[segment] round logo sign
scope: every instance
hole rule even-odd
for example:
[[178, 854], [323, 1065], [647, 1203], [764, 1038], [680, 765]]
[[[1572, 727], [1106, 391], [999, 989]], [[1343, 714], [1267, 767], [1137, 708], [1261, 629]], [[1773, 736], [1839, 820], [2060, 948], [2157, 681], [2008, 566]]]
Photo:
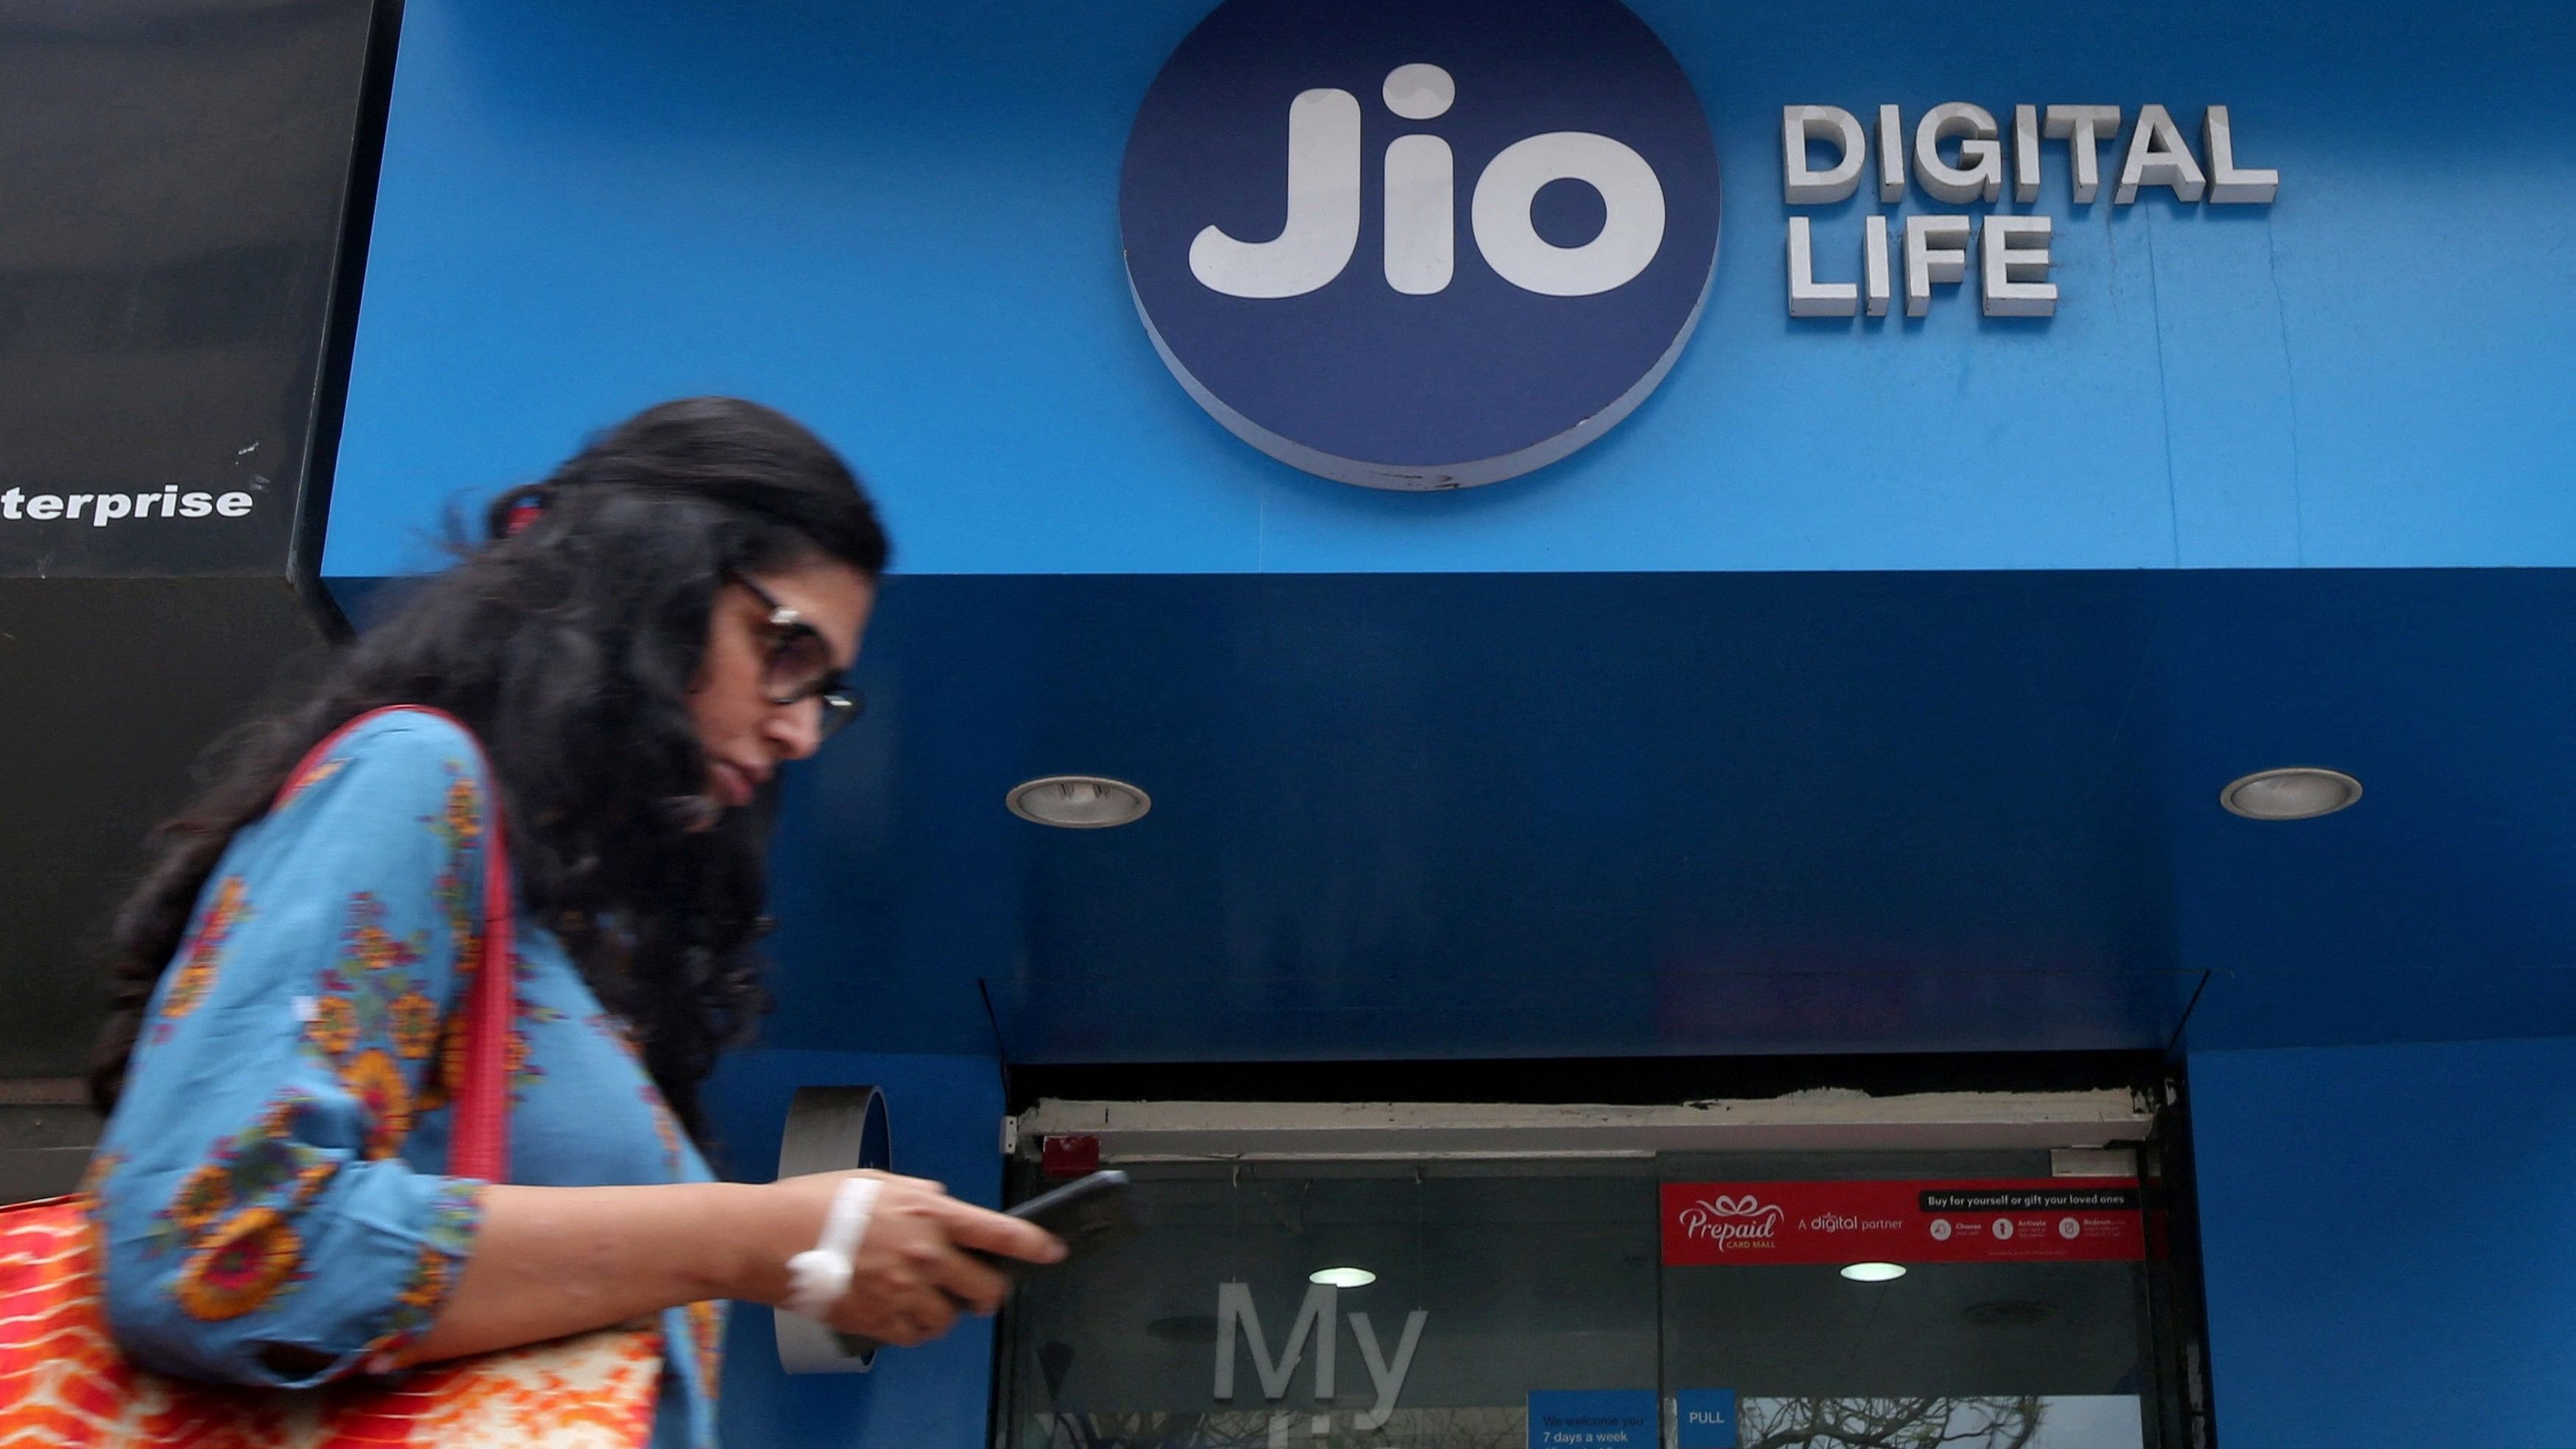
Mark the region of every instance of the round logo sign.
[[1139, 311], [1159, 353], [1194, 399], [1239, 437], [1299, 468], [1348, 483], [1403, 489], [1463, 488], [1510, 478], [1570, 454], [1617, 423], [1658, 385], [1689, 338], [1714, 273], [1719, 223], [1718, 163], [1707, 119], [1681, 67], [1643, 21], [1616, 0], [1226, 0], [1181, 42], [1148, 91], [1128, 138], [1119, 205], [1126, 266]]

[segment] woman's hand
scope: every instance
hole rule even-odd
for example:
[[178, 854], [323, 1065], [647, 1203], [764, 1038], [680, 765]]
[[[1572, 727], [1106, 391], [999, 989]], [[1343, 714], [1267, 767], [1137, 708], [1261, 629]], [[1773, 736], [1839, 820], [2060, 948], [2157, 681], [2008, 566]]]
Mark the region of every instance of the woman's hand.
[[[1011, 1286], [1005, 1275], [964, 1251], [972, 1249], [1038, 1263], [1057, 1262], [1065, 1250], [1055, 1238], [1029, 1223], [957, 1201], [933, 1181], [871, 1172], [882, 1183], [854, 1261], [850, 1285], [826, 1319], [830, 1328], [892, 1345], [913, 1346], [947, 1333], [961, 1308], [988, 1315], [998, 1309]], [[776, 1236], [762, 1262], [749, 1264], [751, 1280], [742, 1296], [776, 1306], [787, 1293], [786, 1258], [813, 1246], [830, 1204], [847, 1172], [792, 1177], [764, 1186], [772, 1211], [763, 1214]]]
[[[755, 1185], [722, 1183], [556, 1188], [494, 1184], [483, 1190], [481, 1226], [457, 1286], [410, 1360], [425, 1362], [506, 1348], [620, 1323], [678, 1304], [722, 1296], [778, 1306], [789, 1295], [788, 1259], [815, 1246], [831, 1202], [848, 1173], [825, 1173]], [[856, 1258], [850, 1286], [828, 1317], [830, 1327], [886, 1343], [912, 1346], [945, 1333], [962, 1307], [986, 1313], [998, 1307], [1008, 1288], [1002, 1274], [966, 1254], [970, 1248], [1041, 1263], [1059, 1261], [1065, 1250], [1052, 1236], [1025, 1222], [958, 1202], [934, 1182], [870, 1173], [883, 1182]]]

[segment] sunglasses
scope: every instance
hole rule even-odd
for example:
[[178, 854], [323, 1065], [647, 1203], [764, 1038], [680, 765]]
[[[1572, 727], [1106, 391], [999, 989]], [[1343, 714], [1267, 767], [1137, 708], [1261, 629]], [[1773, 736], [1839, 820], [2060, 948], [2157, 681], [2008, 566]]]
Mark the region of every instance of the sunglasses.
[[848, 688], [827, 641], [796, 609], [783, 604], [752, 580], [735, 574], [734, 580], [769, 610], [766, 625], [772, 635], [761, 688], [770, 703], [786, 707], [812, 698], [820, 703], [820, 735], [827, 740], [864, 711], [864, 696]]

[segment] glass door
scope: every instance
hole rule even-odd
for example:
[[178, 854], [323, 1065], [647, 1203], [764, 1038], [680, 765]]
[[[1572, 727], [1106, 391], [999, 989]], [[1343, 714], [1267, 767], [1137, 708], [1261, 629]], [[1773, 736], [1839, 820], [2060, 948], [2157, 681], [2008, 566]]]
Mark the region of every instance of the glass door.
[[1522, 1449], [1529, 1392], [1651, 1390], [1657, 1371], [1655, 1181], [1649, 1161], [1611, 1165], [1400, 1164], [1134, 1168], [1140, 1234], [1094, 1259], [1033, 1279], [1012, 1310], [1000, 1428], [1013, 1449], [1261, 1446], [1265, 1449], [1358, 1449], [1379, 1445], [1443, 1449]]
[[1140, 1233], [1096, 1258], [1033, 1278], [1007, 1319], [996, 1432], [1008, 1449], [1950, 1449], [2160, 1449], [2140, 1208], [2132, 1181], [2049, 1177], [2049, 1154], [1947, 1152], [1463, 1162], [1131, 1166]]

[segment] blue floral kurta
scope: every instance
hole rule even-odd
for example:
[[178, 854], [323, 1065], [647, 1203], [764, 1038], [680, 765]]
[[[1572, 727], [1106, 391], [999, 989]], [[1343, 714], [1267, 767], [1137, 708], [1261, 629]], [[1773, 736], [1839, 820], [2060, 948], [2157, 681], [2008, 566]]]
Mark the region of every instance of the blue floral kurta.
[[[475, 1241], [482, 1183], [446, 1175], [450, 1099], [462, 1067], [463, 990], [481, 927], [482, 850], [493, 796], [468, 735], [440, 717], [408, 712], [379, 718], [351, 733], [265, 818], [238, 834], [208, 882], [180, 951], [154, 992], [125, 1090], [92, 1169], [105, 1226], [107, 1306], [120, 1346], [145, 1365], [212, 1381], [297, 1386], [395, 1365], [437, 1315]], [[523, 916], [515, 923], [518, 1019], [511, 1051], [510, 1182], [561, 1186], [706, 1181], [710, 1173], [554, 935]], [[665, 1313], [666, 1368], [656, 1445], [709, 1444], [722, 1315], [712, 1302]]]

